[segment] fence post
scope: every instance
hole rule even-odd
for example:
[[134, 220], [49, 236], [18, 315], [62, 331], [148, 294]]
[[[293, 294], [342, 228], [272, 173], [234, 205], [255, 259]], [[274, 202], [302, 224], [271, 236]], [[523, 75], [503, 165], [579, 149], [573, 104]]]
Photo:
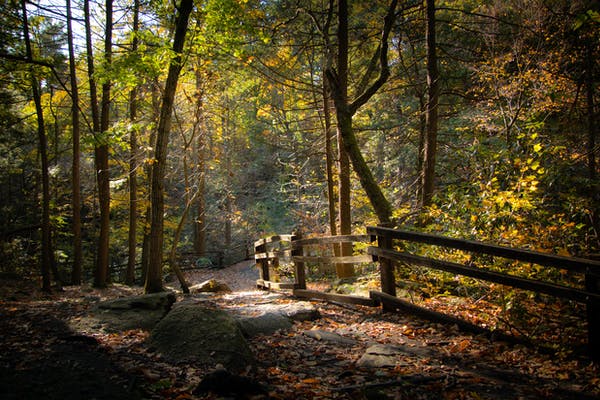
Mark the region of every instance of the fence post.
[[[588, 345], [590, 357], [595, 360], [600, 360], [600, 304], [595, 299], [588, 299], [586, 306], [588, 327]], [[593, 273], [588, 266], [585, 276], [585, 281], [586, 291], [593, 293], [600, 293], [600, 275]]]
[[[306, 289], [306, 280], [305, 267], [304, 262], [298, 262], [294, 261], [295, 275], [295, 282], [298, 289]], [[292, 250], [291, 253], [292, 257], [297, 256], [304, 256], [303, 246], [297, 247], [299, 248], [294, 248], [294, 241], [302, 240], [302, 235], [301, 231], [297, 231], [292, 234], [291, 243]]]
[[256, 255], [262, 253], [266, 253], [267, 249], [265, 240], [261, 240], [259, 245], [255, 245], [255, 260], [259, 268], [259, 278], [264, 281], [269, 281], [269, 269], [268, 262], [267, 258], [256, 258]]
[[[381, 281], [381, 289], [383, 293], [393, 296], [396, 296], [396, 289], [394, 271], [394, 263], [390, 260], [379, 256], [380, 267]], [[392, 239], [390, 235], [378, 233], [377, 237], [377, 241], [378, 247], [384, 249], [393, 250]]]

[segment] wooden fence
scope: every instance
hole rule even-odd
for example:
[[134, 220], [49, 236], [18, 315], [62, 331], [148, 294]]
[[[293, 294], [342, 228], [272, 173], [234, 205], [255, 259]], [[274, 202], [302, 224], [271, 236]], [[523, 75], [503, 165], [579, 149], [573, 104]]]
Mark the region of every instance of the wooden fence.
[[[261, 275], [257, 285], [264, 288], [293, 289], [296, 296], [367, 305], [382, 305], [385, 310], [391, 311], [399, 309], [419, 312], [415, 306], [396, 297], [395, 265], [400, 262], [453, 273], [495, 283], [575, 301], [586, 305], [588, 328], [588, 339], [590, 354], [594, 359], [600, 359], [600, 262], [586, 259], [558, 256], [550, 254], [488, 244], [479, 242], [423, 233], [380, 227], [367, 227], [367, 235], [353, 235], [303, 239], [298, 235], [281, 235], [259, 240], [255, 244], [255, 257]], [[462, 264], [425, 257], [405, 251], [397, 251], [401, 241], [430, 245], [531, 263], [547, 267], [557, 268], [585, 275], [585, 289], [580, 289], [511, 275], [468, 264]], [[380, 283], [381, 291], [371, 291], [369, 298], [354, 296], [337, 295], [306, 290], [305, 262], [324, 263], [354, 263], [367, 261], [378, 261], [380, 265]], [[344, 242], [354, 242], [371, 243], [365, 255], [346, 257], [312, 257], [304, 255], [304, 247], [311, 245], [324, 245]], [[269, 269], [276, 268], [281, 256], [289, 257], [294, 263], [294, 282], [284, 284], [270, 281]], [[287, 248], [273, 250], [273, 245], [282, 242], [287, 242]]]

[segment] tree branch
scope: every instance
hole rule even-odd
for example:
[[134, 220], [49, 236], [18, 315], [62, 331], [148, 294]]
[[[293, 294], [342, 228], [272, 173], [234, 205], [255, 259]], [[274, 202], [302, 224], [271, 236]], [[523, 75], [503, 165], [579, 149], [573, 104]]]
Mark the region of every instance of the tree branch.
[[363, 105], [367, 103], [370, 98], [380, 89], [387, 80], [390, 74], [388, 62], [388, 38], [394, 23], [396, 5], [397, 7], [398, 0], [392, 0], [387, 13], [384, 19], [384, 27], [382, 33], [380, 48], [379, 60], [380, 66], [380, 74], [377, 80], [360, 95], [349, 105], [349, 109], [352, 115]]

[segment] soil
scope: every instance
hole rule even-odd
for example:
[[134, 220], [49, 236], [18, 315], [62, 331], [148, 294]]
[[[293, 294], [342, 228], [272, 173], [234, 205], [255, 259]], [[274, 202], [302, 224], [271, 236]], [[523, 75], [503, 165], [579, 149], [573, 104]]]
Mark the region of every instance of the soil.
[[[134, 330], [118, 333], [72, 331], [69, 322], [82, 316], [100, 300], [140, 294], [142, 289], [116, 285], [102, 291], [86, 287], [67, 287], [52, 294], [44, 294], [37, 289], [37, 281], [2, 279], [0, 283], [0, 399], [215, 399], [219, 398], [294, 399], [494, 399], [508, 398], [539, 399], [545, 398], [584, 399], [600, 398], [600, 371], [597, 363], [583, 357], [561, 353], [545, 354], [524, 346], [492, 341], [487, 338], [461, 332], [457, 327], [435, 324], [406, 315], [382, 313], [381, 309], [320, 302], [314, 302], [322, 317], [316, 321], [294, 322], [292, 329], [248, 340], [259, 365], [255, 369], [242, 374], [249, 388], [258, 383], [266, 392], [237, 391], [229, 385], [225, 390], [195, 390], [211, 370], [192, 364], [168, 362], [147, 345], [148, 331]], [[196, 270], [185, 272], [190, 285], [213, 278], [226, 283], [235, 292], [216, 295], [210, 300], [223, 309], [235, 309], [242, 304], [259, 304], [275, 297], [255, 290], [256, 270], [250, 261], [220, 270]], [[375, 345], [393, 346], [401, 352], [401, 357], [392, 365], [375, 368], [357, 365], [358, 360]], [[290, 296], [276, 296], [278, 302], [291, 303], [297, 301]], [[173, 289], [178, 289], [177, 282], [169, 282]]]

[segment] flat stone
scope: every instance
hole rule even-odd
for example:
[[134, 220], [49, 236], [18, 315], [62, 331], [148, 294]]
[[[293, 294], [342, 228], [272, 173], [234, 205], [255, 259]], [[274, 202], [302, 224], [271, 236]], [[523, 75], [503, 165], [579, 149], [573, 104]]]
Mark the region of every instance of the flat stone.
[[300, 301], [302, 302], [284, 303], [275, 303], [277, 302], [241, 307], [235, 308], [236, 312], [242, 315], [252, 315], [254, 316], [262, 314], [280, 314], [294, 321], [307, 321], [319, 319], [320, 315], [316, 307], [311, 302]]
[[243, 333], [247, 337], [252, 337], [260, 335], [268, 335], [274, 333], [279, 330], [286, 330], [292, 328], [292, 323], [289, 318], [281, 314], [275, 313], [268, 313], [255, 316], [239, 316], [235, 318]]
[[387, 367], [392, 367], [406, 364], [406, 358], [431, 358], [436, 356], [436, 352], [423, 344], [410, 339], [410, 344], [391, 345], [377, 344], [368, 347], [362, 357], [358, 360], [356, 365], [360, 367], [372, 368]]
[[348, 345], [354, 345], [358, 342], [350, 338], [341, 335], [337, 333], [321, 330], [307, 330], [302, 333], [307, 336], [320, 341], [325, 341], [339, 344]]
[[370, 368], [394, 367], [398, 364], [399, 358], [402, 354], [401, 350], [397, 347], [388, 345], [376, 344], [377, 345], [370, 346], [356, 363], [357, 367]]

